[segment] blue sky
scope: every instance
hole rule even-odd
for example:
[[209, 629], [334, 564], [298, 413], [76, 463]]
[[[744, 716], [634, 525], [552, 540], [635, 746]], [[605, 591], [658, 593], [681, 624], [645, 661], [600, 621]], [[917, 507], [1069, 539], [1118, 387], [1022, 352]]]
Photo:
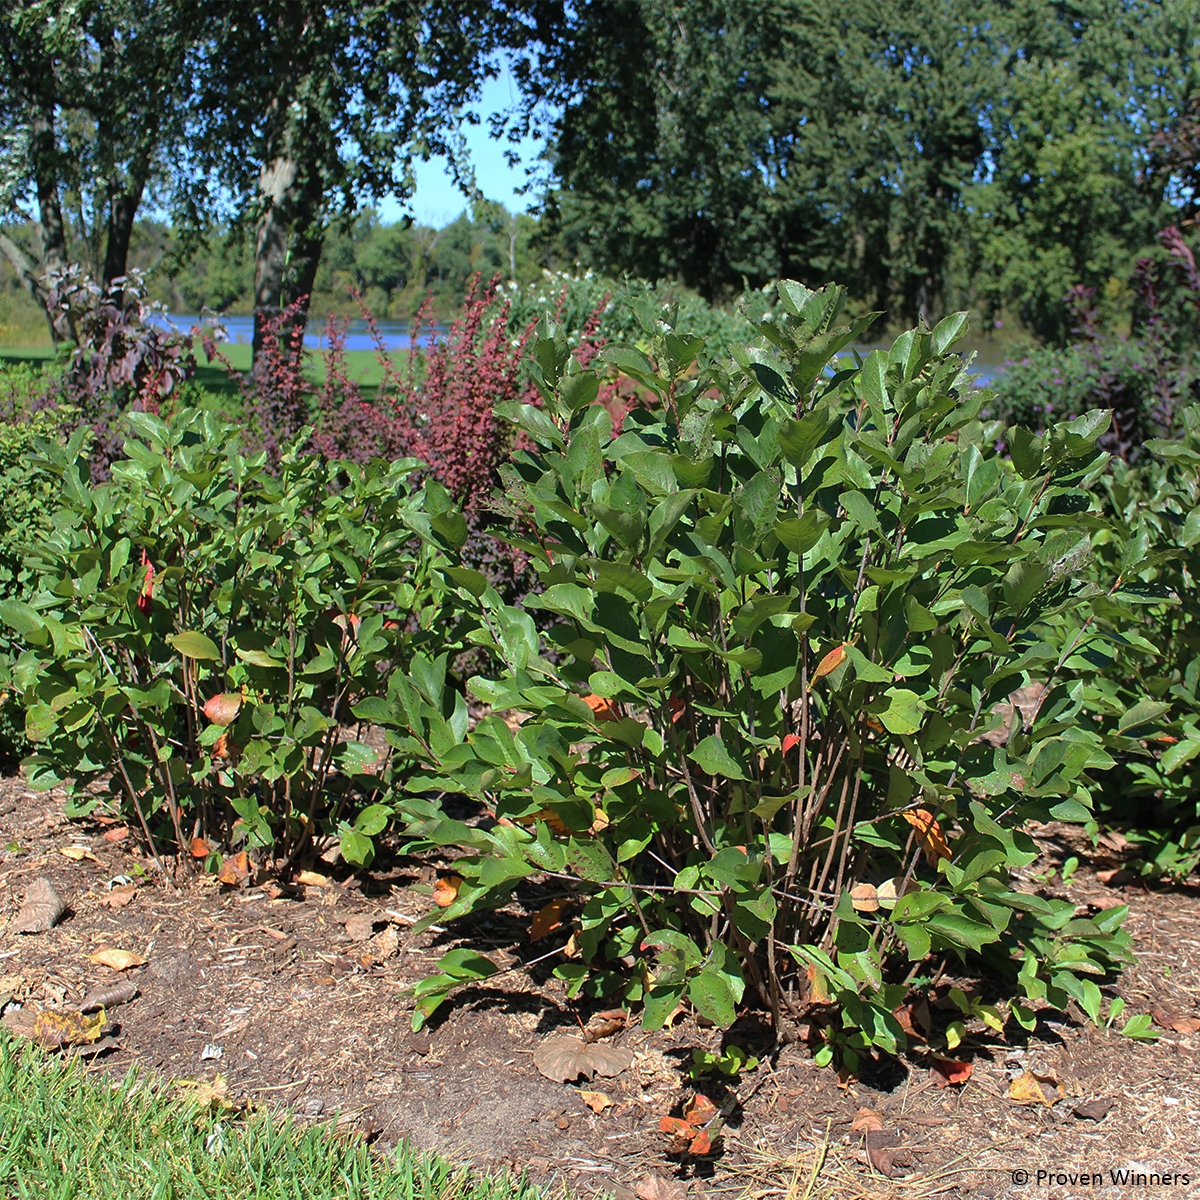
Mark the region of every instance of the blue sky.
[[[506, 67], [500, 76], [484, 85], [479, 103], [473, 107], [482, 119], [479, 125], [463, 126], [478, 184], [486, 198], [502, 203], [511, 211], [524, 211], [532, 205], [535, 197], [517, 195], [516, 190], [526, 182], [525, 168], [533, 164], [543, 146], [539, 141], [527, 138], [515, 147], [523, 161], [512, 169], [505, 162], [505, 150], [512, 148], [509, 143], [496, 141], [488, 135], [488, 115], [511, 108], [518, 99], [517, 89]], [[419, 222], [439, 228], [456, 218], [466, 207], [466, 200], [448, 175], [444, 158], [439, 157], [415, 165], [417, 188], [408, 208]], [[388, 197], [379, 206], [381, 217], [385, 222], [394, 222], [403, 215], [404, 209], [394, 197]]]

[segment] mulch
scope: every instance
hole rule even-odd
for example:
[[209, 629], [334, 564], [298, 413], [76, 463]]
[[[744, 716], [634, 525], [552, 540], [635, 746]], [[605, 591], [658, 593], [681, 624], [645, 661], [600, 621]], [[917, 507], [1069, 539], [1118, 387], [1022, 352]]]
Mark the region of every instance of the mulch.
[[[554, 939], [530, 943], [530, 916], [558, 893], [530, 883], [510, 907], [444, 930], [410, 931], [432, 902], [416, 885], [434, 882], [440, 862], [395, 856], [358, 875], [318, 860], [304, 885], [227, 887], [208, 874], [166, 879], [114, 823], [66, 821], [57, 793], [32, 794], [19, 776], [0, 780], [0, 921], [9, 924], [32, 881], [45, 876], [68, 905], [66, 918], [43, 934], [0, 931], [0, 1004], [7, 1024], [23, 1011], [77, 1009], [86, 994], [129, 978], [138, 986], [135, 1000], [111, 1009], [103, 1052], [86, 1059], [90, 1070], [120, 1075], [132, 1067], [187, 1090], [206, 1083], [235, 1104], [268, 1105], [307, 1120], [333, 1120], [384, 1151], [402, 1141], [483, 1167], [514, 1169], [549, 1187], [642, 1200], [679, 1200], [708, 1191], [786, 1197], [1062, 1197], [1142, 1194], [1109, 1172], [1144, 1174], [1151, 1194], [1200, 1194], [1200, 889], [1151, 888], [1113, 869], [1122, 859], [1119, 839], [1097, 853], [1063, 826], [1035, 830], [1045, 856], [1026, 871], [1035, 884], [1092, 908], [1127, 902], [1138, 961], [1105, 994], [1125, 997], [1126, 1013], [1155, 1012], [1157, 1042], [1134, 1042], [1075, 1013], [1047, 1013], [1032, 1036], [998, 1036], [976, 1023], [956, 1056], [972, 1065], [965, 1084], [945, 1086], [922, 1049], [868, 1067], [855, 1079], [816, 1066], [802, 1040], [774, 1049], [764, 1025], [751, 1019], [724, 1036], [684, 1015], [662, 1032], [645, 1033], [634, 1023], [608, 1036], [633, 1054], [633, 1065], [616, 1077], [563, 1085], [539, 1075], [532, 1054], [546, 1037], [594, 1027], [600, 1004], [572, 1002], [552, 975]], [[766, 1056], [759, 1069], [731, 1082], [737, 1096], [715, 1084], [700, 1088], [731, 1111], [716, 1154], [699, 1160], [672, 1153], [658, 1126], [698, 1089], [686, 1073], [694, 1048], [715, 1050], [725, 1044]], [[506, 973], [457, 994], [418, 1035], [411, 1032], [410, 987], [462, 941], [489, 954]], [[1044, 1077], [1052, 1103], [1018, 1105], [1007, 1093], [1025, 1070]], [[132, 951], [146, 962], [120, 974], [88, 957], [103, 947]], [[1084, 862], [1066, 890], [1053, 869], [1070, 853]], [[943, 1004], [931, 1010], [935, 1025], [958, 1015]]]

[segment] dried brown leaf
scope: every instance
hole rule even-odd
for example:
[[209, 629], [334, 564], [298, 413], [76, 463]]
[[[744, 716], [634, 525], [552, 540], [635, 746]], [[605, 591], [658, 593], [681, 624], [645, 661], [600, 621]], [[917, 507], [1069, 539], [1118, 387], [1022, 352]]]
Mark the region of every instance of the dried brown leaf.
[[80, 861], [87, 859], [99, 863], [101, 860], [89, 849], [85, 847], [75, 846], [59, 847], [59, 853], [65, 857], [73, 861]]
[[103, 896], [101, 901], [104, 905], [113, 909], [119, 909], [128, 904], [133, 898], [137, 889], [135, 884], [116, 886]]
[[1194, 1017], [1186, 1016], [1175, 1010], [1164, 1007], [1157, 1007], [1152, 1010], [1152, 1016], [1155, 1022], [1162, 1027], [1183, 1034], [1188, 1034], [1200, 1031], [1200, 1020]]
[[242, 851], [237, 854], [225, 860], [217, 874], [218, 881], [227, 886], [243, 887], [249, 882], [250, 868], [247, 851]]
[[658, 1173], [651, 1173], [642, 1178], [634, 1187], [633, 1191], [638, 1200], [686, 1200], [687, 1186], [682, 1181], [668, 1179]]
[[366, 941], [372, 936], [374, 922], [372, 917], [368, 914], [355, 914], [347, 919], [345, 923], [345, 929], [347, 937], [356, 942]]
[[296, 882], [304, 886], [325, 887], [331, 886], [329, 877], [316, 871], [306, 870], [302, 870], [296, 874], [295, 878]]
[[851, 1125], [851, 1131], [865, 1133], [872, 1130], [882, 1130], [885, 1124], [882, 1114], [875, 1110], [868, 1107], [862, 1107], [858, 1111]]
[[98, 1009], [111, 1008], [130, 1002], [138, 996], [138, 986], [133, 981], [125, 981], [108, 987], [103, 987], [89, 993], [79, 1007], [82, 1014]]
[[139, 966], [145, 965], [147, 960], [134, 952], [118, 948], [108, 947], [102, 947], [88, 957], [90, 962], [97, 965], [105, 965], [116, 971], [123, 971]]
[[28, 886], [24, 902], [8, 928], [11, 933], [38, 933], [48, 931], [59, 921], [66, 911], [66, 905], [47, 878], [39, 877]]
[[1097, 1121], [1103, 1120], [1114, 1105], [1114, 1101], [1106, 1096], [1081, 1102], [1072, 1111], [1075, 1118]]
[[894, 1175], [895, 1152], [900, 1142], [900, 1135], [896, 1130], [872, 1129], [866, 1132], [865, 1145], [867, 1156], [871, 1166], [881, 1174], [890, 1178]]
[[573, 1081], [581, 1075], [590, 1080], [597, 1075], [609, 1077], [617, 1075], [633, 1063], [633, 1052], [609, 1045], [589, 1044], [578, 1037], [558, 1035], [544, 1040], [533, 1053], [534, 1064], [542, 1075], [557, 1082]]
[[120, 826], [106, 831], [102, 836], [105, 841], [111, 843], [118, 843], [125, 840], [129, 834], [129, 829], [125, 826]]

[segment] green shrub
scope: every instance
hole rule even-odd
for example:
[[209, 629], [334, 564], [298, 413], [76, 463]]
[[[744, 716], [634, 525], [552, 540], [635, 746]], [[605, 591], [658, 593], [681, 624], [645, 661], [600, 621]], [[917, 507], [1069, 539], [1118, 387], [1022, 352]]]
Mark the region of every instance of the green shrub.
[[[110, 484], [90, 486], [86, 431], [77, 431], [66, 446], [43, 443], [44, 467], [55, 477], [62, 504], [51, 532], [26, 551], [35, 582], [23, 601], [4, 600], [0, 614], [26, 646], [13, 671], [27, 710], [26, 733], [36, 750], [23, 764], [32, 787], [69, 786], [71, 815], [85, 813], [99, 802], [88, 786], [108, 774], [115, 804], [156, 844], [165, 832], [186, 853], [193, 836], [276, 849], [286, 863], [317, 833], [336, 833], [348, 862], [367, 862], [390, 811], [376, 801], [375, 750], [342, 732], [353, 705], [386, 691], [388, 665], [402, 660], [444, 679], [446, 655], [460, 645], [461, 623], [443, 605], [437, 553], [413, 536], [462, 535], [463, 522], [437, 484], [415, 494], [408, 486], [414, 460], [356, 466], [297, 453], [308, 430], [281, 457], [277, 476], [267, 473], [265, 456], [242, 457], [235, 430], [208, 413], [185, 409], [168, 422], [147, 413], [128, 414], [127, 461], [115, 463]], [[446, 714], [464, 729], [467, 712], [462, 697], [445, 696]]]
[[[538, 567], [541, 589], [525, 603], [559, 618], [543, 641], [529, 617], [478, 587], [481, 631], [507, 669], [469, 686], [494, 709], [454, 751], [431, 764], [437, 787], [474, 796], [496, 821], [469, 827], [418, 796], [403, 801], [416, 847], [457, 846], [462, 886], [439, 922], [506, 902], [518, 882], [537, 873], [573, 885], [578, 897], [568, 958], [555, 969], [572, 993], [640, 1001], [648, 1029], [662, 1024], [680, 1001], [724, 1028], [747, 1000], [783, 1018], [827, 1012], [826, 1061], [836, 1053], [850, 1066], [870, 1047], [894, 1053], [905, 1041], [894, 1012], [925, 960], [969, 962], [1017, 984], [1012, 1017], [1030, 1029], [1036, 1000], [1061, 1008], [1072, 998], [1098, 1020], [1101, 979], [1128, 954], [1123, 908], [1082, 919], [1071, 902], [1030, 894], [1011, 877], [1038, 853], [1022, 828], [1028, 819], [1087, 819], [1090, 773], [1114, 763], [1084, 708], [1078, 640], [1101, 589], [1080, 579], [1090, 545], [1077, 516], [1106, 460], [1094, 447], [1108, 414], [1088, 413], [1042, 437], [1010, 429], [1011, 464], [993, 452], [1000, 430], [978, 419], [982, 398], [949, 348], [966, 328], [965, 314], [906, 334], [856, 367], [833, 356], [860, 339], [870, 316], [837, 326], [843, 293], [781, 284], [779, 318], [758, 324], [767, 349], [738, 350], [735, 364], [712, 364], [703, 340], [657, 322], [642, 330], [654, 358], [622, 345], [600, 356], [659, 397], [658, 410], [632, 413], [618, 437], [592, 400], [599, 379], [570, 360], [565, 338], [552, 332], [534, 348], [545, 409], [515, 406], [506, 413], [537, 446], [507, 468], [505, 493], [533, 530], [522, 542]], [[418, 1026], [457, 985], [495, 969], [483, 955], [458, 949], [416, 990]], [[1007, 729], [999, 705], [1033, 679], [1050, 685], [1037, 713]], [[499, 714], [525, 714], [516, 729]]]
[[1114, 460], [1102, 497], [1108, 527], [1094, 538], [1098, 579], [1119, 581], [1110, 595], [1095, 603], [1099, 633], [1141, 630], [1148, 653], [1121, 654], [1096, 684], [1088, 706], [1121, 728], [1129, 738], [1114, 770], [1098, 776], [1097, 816], [1100, 821], [1120, 824], [1140, 850], [1142, 873], [1154, 877], [1186, 878], [1200, 863], [1200, 603], [1197, 598], [1200, 568], [1200, 407], [1182, 409], [1180, 439], [1147, 441], [1143, 460], [1133, 467]]
[[[0, 373], [0, 390], [7, 390], [11, 408], [22, 415], [10, 422], [0, 420], [0, 599], [17, 598], [30, 583], [31, 573], [24, 549], [29, 541], [39, 539], [51, 530], [51, 515], [59, 502], [52, 478], [33, 461], [33, 449], [41, 439], [59, 436], [74, 417], [70, 410], [47, 410], [30, 414], [27, 408], [27, 387], [36, 387], [37, 374], [21, 369]], [[0, 762], [11, 765], [30, 749], [23, 733], [24, 716], [13, 692], [11, 671], [15, 656], [15, 645], [6, 628], [0, 628]]]

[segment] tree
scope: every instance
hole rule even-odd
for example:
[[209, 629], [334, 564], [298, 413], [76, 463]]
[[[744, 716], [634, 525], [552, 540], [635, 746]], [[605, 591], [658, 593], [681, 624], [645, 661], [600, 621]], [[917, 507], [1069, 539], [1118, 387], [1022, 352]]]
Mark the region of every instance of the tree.
[[183, 65], [193, 35], [195, 7], [182, 0], [86, 0], [76, 5], [59, 5], [46, 0], [19, 0], [0, 17], [0, 112], [15, 134], [7, 145], [5, 211], [11, 214], [30, 192], [35, 199], [36, 244], [23, 247], [7, 233], [0, 235], [0, 249], [33, 297], [45, 307], [45, 276], [81, 259], [106, 286], [126, 274], [134, 220], [148, 187], [167, 180], [168, 166], [157, 154], [162, 143], [179, 141], [186, 83]]
[[413, 158], [445, 153], [464, 192], [474, 189], [458, 131], [463, 108], [495, 68], [491, 58], [500, 47], [522, 45], [528, 32], [519, 5], [456, 0], [386, 0], [367, 6], [356, 0], [257, 0], [253, 3], [211, 6], [197, 51], [197, 88], [189, 140], [194, 178], [207, 181], [207, 210], [224, 208], [230, 219], [255, 229], [255, 351], [261, 346], [263, 323], [290, 308], [303, 323], [327, 231], [334, 222], [349, 220], [361, 205], [391, 193], [411, 195]]
[[908, 319], [975, 302], [993, 310], [1015, 305], [1038, 330], [1054, 334], [1063, 292], [1075, 283], [1102, 284], [1152, 236], [1163, 193], [1144, 170], [1146, 137], [1180, 112], [1195, 59], [1196, 25], [1191, 0], [836, 0], [580, 0], [539, 30], [540, 49], [517, 69], [526, 96], [519, 132], [538, 125], [548, 136], [546, 213], [577, 257], [597, 268], [681, 279], [713, 298], [783, 275], [818, 284], [837, 277], [860, 299]]

